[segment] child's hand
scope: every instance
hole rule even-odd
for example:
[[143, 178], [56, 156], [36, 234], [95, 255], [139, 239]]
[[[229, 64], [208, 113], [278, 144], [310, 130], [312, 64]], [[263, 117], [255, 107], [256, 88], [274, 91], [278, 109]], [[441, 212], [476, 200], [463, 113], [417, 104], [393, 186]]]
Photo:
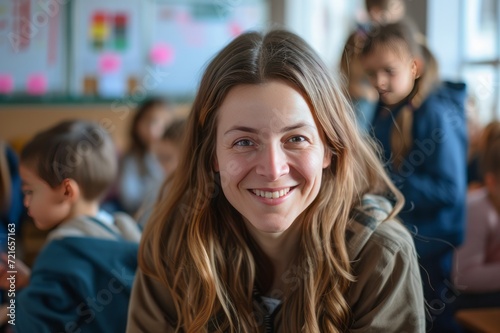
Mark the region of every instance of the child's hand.
[[[21, 260], [17, 259], [15, 261], [15, 265], [14, 269], [9, 269], [8, 262], [8, 257], [6, 253], [1, 253], [0, 259], [0, 289], [9, 290], [12, 281], [8, 279], [13, 275], [15, 275], [15, 284], [16, 288], [22, 288], [28, 285], [31, 273], [30, 268], [24, 264]], [[18, 273], [12, 274], [7, 271], [15, 271]]]

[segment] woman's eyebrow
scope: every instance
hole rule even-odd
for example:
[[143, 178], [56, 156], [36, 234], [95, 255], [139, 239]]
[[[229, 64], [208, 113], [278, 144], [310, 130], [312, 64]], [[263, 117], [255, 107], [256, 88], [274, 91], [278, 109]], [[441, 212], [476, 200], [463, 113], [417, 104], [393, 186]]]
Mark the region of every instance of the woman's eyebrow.
[[281, 133], [283, 133], [297, 129], [305, 127], [308, 127], [315, 128], [314, 126], [306, 122], [300, 122], [294, 125], [288, 126], [287, 126], [281, 129], [280, 132]]
[[239, 131], [252, 133], [256, 134], [260, 131], [258, 130], [250, 127], [242, 126], [236, 126], [232, 127], [224, 133], [224, 135], [228, 134], [230, 132], [235, 131]]
[[[279, 130], [279, 133], [283, 133], [294, 130], [299, 128], [308, 127], [315, 127], [310, 124], [305, 122], [299, 122], [299, 123], [292, 125], [283, 127], [283, 128]], [[229, 132], [236, 131], [248, 132], [249, 133], [258, 134], [259, 130], [254, 128], [243, 126], [234, 126], [224, 133], [224, 135], [228, 134]]]

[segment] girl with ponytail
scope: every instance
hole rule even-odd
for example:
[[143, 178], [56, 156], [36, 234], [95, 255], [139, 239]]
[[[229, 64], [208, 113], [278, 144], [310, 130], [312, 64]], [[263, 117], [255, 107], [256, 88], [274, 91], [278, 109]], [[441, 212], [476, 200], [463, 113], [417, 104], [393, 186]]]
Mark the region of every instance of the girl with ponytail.
[[379, 102], [372, 125], [372, 135], [380, 143], [388, 172], [405, 197], [406, 203], [400, 215], [404, 223], [415, 232], [416, 245], [420, 258], [424, 284], [424, 293], [429, 306], [428, 328], [433, 332], [454, 332], [450, 298], [442, 299], [449, 289], [451, 264], [453, 249], [463, 241], [465, 214], [467, 138], [464, 111], [466, 94], [464, 84], [439, 82], [437, 63], [428, 48], [415, 38], [418, 34], [414, 27], [402, 21], [386, 25], [378, 26], [368, 34], [361, 55], [361, 60], [372, 84], [379, 92]]

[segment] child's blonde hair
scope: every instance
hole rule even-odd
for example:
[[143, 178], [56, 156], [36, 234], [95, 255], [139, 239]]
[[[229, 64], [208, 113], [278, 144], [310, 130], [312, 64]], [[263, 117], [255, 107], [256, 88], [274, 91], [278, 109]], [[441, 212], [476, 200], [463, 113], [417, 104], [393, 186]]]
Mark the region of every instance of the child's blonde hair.
[[415, 26], [406, 22], [402, 21], [375, 27], [373, 31], [367, 34], [362, 52], [362, 56], [366, 56], [381, 47], [402, 56], [406, 53], [413, 59], [419, 59], [422, 63], [422, 68], [421, 72], [417, 74], [414, 87], [409, 96], [406, 104], [396, 117], [396, 126], [393, 127], [391, 135], [391, 147], [394, 158], [393, 165], [397, 168], [401, 165], [403, 160], [408, 154], [413, 144], [413, 127], [414, 111], [419, 108], [431, 92], [439, 83], [438, 70], [438, 64], [428, 47], [421, 43], [417, 40], [418, 32]]

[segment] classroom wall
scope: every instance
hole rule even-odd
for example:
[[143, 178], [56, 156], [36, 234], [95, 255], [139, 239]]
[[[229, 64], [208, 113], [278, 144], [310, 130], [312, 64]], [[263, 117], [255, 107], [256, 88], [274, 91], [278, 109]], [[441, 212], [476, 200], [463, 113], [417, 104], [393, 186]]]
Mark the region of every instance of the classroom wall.
[[[16, 150], [19, 150], [24, 142], [29, 139], [36, 133], [49, 127], [63, 120], [74, 119], [83, 119], [96, 121], [109, 130], [120, 151], [124, 149], [128, 143], [128, 132], [130, 123], [133, 117], [134, 108], [124, 107], [114, 107], [109, 104], [101, 104], [97, 105], [5, 105], [1, 106], [0, 115], [0, 137], [6, 140], [12, 144]], [[177, 116], [186, 116], [189, 111], [189, 105], [183, 104], [181, 105], [175, 105], [173, 108]]]
[[[419, 29], [424, 35], [428, 35], [428, 0], [421, 0], [417, 1], [409, 0], [405, 0], [407, 11], [407, 15], [413, 19]], [[443, 11], [440, 15], [442, 16]]]
[[[312, 2], [308, 0], [274, 0], [269, 3], [269, 26], [277, 28], [283, 27], [293, 30], [313, 44], [322, 55], [329, 66], [335, 67], [338, 61], [330, 58], [338, 58], [346, 36], [351, 26], [354, 8], [362, 5], [362, 0], [350, 1], [344, 0], [331, 3], [327, 0], [316, 0]], [[10, 142], [19, 150], [22, 144], [34, 134], [65, 119], [79, 118], [93, 120], [103, 123], [104, 127], [109, 127], [119, 149], [123, 150], [128, 142], [128, 131], [132, 113], [126, 114], [123, 107], [116, 108], [111, 104], [47, 104], [43, 103], [39, 105], [35, 104], [18, 105], [0, 104], [0, 137]], [[178, 105], [175, 110], [180, 114], [187, 114], [189, 105]], [[330, 33], [324, 33], [329, 27]], [[328, 8], [328, 13], [322, 13]]]

